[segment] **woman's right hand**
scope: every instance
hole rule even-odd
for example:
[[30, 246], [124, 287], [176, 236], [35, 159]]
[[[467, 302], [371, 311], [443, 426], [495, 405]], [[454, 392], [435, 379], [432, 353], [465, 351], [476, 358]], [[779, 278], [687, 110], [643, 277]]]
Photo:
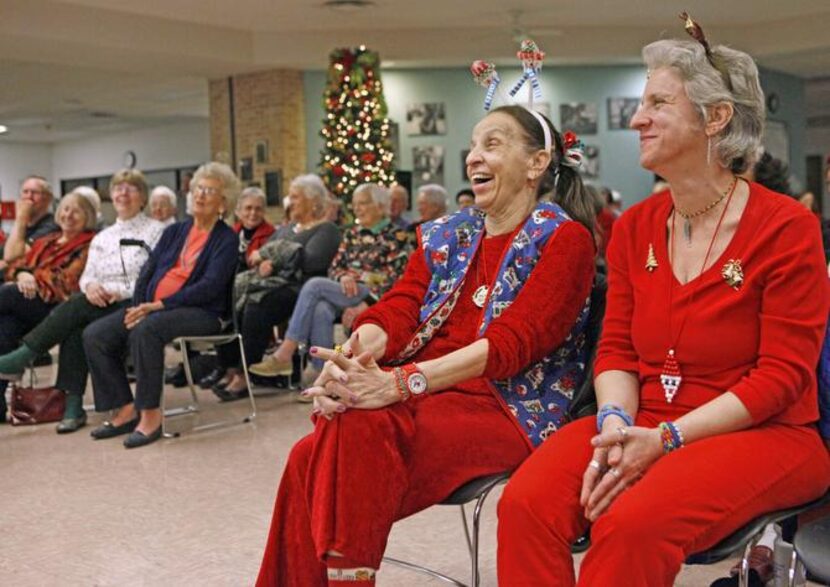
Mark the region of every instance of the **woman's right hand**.
[[264, 260], [259, 264], [257, 269], [258, 273], [261, 277], [267, 277], [271, 275], [273, 271], [273, 263], [268, 260]]
[[102, 285], [96, 282], [92, 282], [87, 285], [84, 292], [87, 299], [92, 305], [99, 307], [105, 307], [110, 304], [113, 298], [112, 294], [105, 289]]
[[[609, 448], [605, 447], [599, 447], [595, 448], [592, 456], [592, 460], [587, 467], [583, 476], [583, 484], [580, 496], [580, 503], [584, 508], [587, 504], [589, 498], [604, 474], [610, 469], [619, 465], [622, 458], [623, 450], [622, 444], [618, 444]], [[621, 426], [626, 426], [625, 422], [617, 416], [612, 414], [606, 417], [603, 423], [603, 432], [609, 432], [615, 430]]]
[[350, 275], [343, 275], [340, 280], [342, 291], [346, 296], [351, 297], [356, 297], [358, 294], [358, 287], [356, 279]]
[[35, 278], [30, 272], [19, 272], [16, 277], [16, 282], [19, 292], [27, 299], [33, 299], [37, 297], [37, 283]]

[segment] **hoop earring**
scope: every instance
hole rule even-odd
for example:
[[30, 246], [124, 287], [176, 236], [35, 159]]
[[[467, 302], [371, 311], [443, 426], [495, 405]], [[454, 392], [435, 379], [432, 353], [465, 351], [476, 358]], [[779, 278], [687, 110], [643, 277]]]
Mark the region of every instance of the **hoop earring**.
[[707, 138], [707, 154], [706, 161], [708, 167], [711, 163], [711, 136]]

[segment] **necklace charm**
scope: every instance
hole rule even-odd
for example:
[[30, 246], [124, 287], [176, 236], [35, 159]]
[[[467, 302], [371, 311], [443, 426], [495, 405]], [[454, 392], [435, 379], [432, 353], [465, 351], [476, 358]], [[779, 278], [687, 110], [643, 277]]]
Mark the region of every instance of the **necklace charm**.
[[667, 403], [672, 403], [682, 381], [682, 377], [679, 365], [676, 359], [674, 349], [669, 349], [661, 372], [660, 379], [664, 392]]
[[721, 274], [727, 284], [735, 290], [739, 290], [743, 284], [744, 278], [740, 259], [730, 259], [722, 268]]
[[646, 270], [651, 273], [658, 268], [658, 262], [657, 262], [652, 243], [649, 243], [649, 246], [647, 260], [645, 266]]
[[683, 231], [687, 246], [691, 246], [691, 242], [692, 234], [691, 236], [692, 227], [691, 223], [690, 218], [684, 218]]
[[489, 288], [485, 285], [480, 285], [475, 291], [472, 297], [474, 304], [479, 308], [483, 308], [484, 305], [487, 298]]

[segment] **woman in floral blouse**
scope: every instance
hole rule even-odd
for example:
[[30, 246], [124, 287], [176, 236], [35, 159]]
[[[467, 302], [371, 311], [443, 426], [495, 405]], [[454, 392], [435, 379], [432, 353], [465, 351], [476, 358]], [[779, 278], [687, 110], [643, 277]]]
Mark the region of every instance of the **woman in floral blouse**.
[[[95, 235], [96, 214], [88, 200], [78, 194], [69, 194], [62, 199], [55, 216], [61, 231], [49, 234], [36, 240], [25, 257], [12, 264], [6, 271], [6, 284], [0, 286], [0, 356], [18, 347], [21, 337], [43, 320], [56, 305], [68, 299], [71, 294], [78, 291], [80, 278], [85, 266], [90, 242]], [[4, 397], [6, 382], [0, 382], [0, 413], [4, 418], [6, 407]], [[9, 379], [20, 378], [19, 374], [8, 376], [0, 376]]]
[[[345, 309], [356, 306], [364, 301], [376, 302], [394, 283], [404, 270], [411, 247], [409, 235], [391, 223], [388, 215], [389, 195], [387, 190], [375, 184], [367, 183], [357, 187], [351, 200], [357, 223], [347, 230], [330, 268], [328, 278], [314, 278], [305, 283], [299, 295], [284, 341], [273, 355], [262, 362], [251, 366], [250, 372], [263, 376], [290, 375], [292, 371], [292, 356], [300, 344], [310, 342], [313, 346], [333, 347], [333, 327], [335, 319]], [[314, 369], [320, 370], [324, 361], [312, 358]]]

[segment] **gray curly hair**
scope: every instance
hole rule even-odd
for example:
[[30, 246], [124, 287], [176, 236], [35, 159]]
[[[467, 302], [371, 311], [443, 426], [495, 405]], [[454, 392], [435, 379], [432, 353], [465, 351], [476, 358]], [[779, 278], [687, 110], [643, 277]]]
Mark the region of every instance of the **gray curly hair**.
[[718, 70], [710, 63], [701, 44], [692, 40], [660, 40], [646, 46], [641, 53], [649, 70], [665, 67], [673, 67], [682, 77], [687, 95], [697, 108], [703, 121], [707, 120], [707, 108], [715, 104], [727, 102], [733, 106], [733, 116], [721, 133], [714, 141], [715, 150], [721, 163], [736, 173], [742, 173], [755, 162], [764, 130], [765, 114], [765, 102], [756, 64], [748, 54], [720, 45], [711, 47], [712, 58], [718, 65]]

